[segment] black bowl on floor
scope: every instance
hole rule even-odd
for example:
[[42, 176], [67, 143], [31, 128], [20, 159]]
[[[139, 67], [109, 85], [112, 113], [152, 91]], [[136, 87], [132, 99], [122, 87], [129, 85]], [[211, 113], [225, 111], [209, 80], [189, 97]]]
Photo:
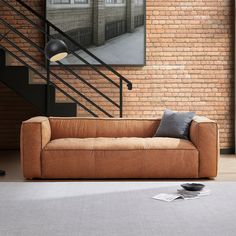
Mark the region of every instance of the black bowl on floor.
[[201, 191], [205, 186], [204, 184], [196, 183], [185, 183], [187, 184], [183, 184], [180, 186], [186, 190], [191, 191]]

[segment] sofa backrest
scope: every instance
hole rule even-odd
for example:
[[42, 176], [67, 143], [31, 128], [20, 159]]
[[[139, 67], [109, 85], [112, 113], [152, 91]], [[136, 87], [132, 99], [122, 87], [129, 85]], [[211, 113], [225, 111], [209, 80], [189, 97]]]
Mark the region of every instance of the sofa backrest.
[[106, 118], [81, 118], [77, 117], [73, 118], [64, 118], [50, 117], [49, 119], [51, 127], [51, 132], [52, 134], [51, 139], [66, 138], [84, 138], [91, 137], [89, 138], [98, 137], [152, 137], [155, 133], [158, 126], [159, 126], [160, 120], [155, 118], [151, 119], [146, 118], [142, 119], [134, 118], [112, 119]]

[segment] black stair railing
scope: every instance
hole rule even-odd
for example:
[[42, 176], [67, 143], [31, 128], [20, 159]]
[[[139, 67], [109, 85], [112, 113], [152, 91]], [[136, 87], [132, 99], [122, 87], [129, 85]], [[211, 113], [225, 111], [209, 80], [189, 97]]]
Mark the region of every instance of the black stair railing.
[[[132, 83], [124, 77], [112, 67], [104, 62], [78, 43], [73, 39], [50, 22], [21, 0], [16, 0], [19, 4], [29, 11], [35, 16], [39, 18], [44, 24], [44, 28], [33, 21], [28, 17], [23, 14], [19, 11], [7, 1], [3, 0], [0, 0], [3, 4], [9, 8], [15, 13], [23, 18], [36, 29], [44, 34], [46, 40], [54, 38], [50, 33], [50, 27], [66, 38], [74, 44], [80, 49], [96, 60], [107, 69], [119, 78], [119, 85], [116, 82], [101, 71], [95, 66], [91, 64], [75, 52], [71, 51], [72, 54], [104, 78], [109, 82], [119, 88], [119, 94], [120, 92], [119, 101], [119, 105], [115, 102], [106, 95], [99, 90], [80, 76], [73, 70], [69, 67], [61, 62], [58, 62], [58, 65], [73, 75], [74, 77], [100, 95], [115, 106], [119, 108], [120, 117], [124, 116], [123, 115], [123, 81], [127, 84], [128, 89], [131, 90], [132, 88]], [[0, 18], [0, 23], [4, 25], [8, 30], [5, 35], [1, 34], [0, 37], [8, 42], [12, 46], [19, 51], [26, 57], [47, 70], [47, 77], [43, 76], [42, 74], [27, 63], [23, 63], [21, 59], [15, 54], [11, 52], [5, 47], [2, 46], [2, 48], [10, 53], [14, 57], [26, 66], [37, 74], [41, 74], [41, 78], [47, 81], [48, 85], [52, 85], [82, 108], [87, 111], [92, 115], [97, 117], [98, 115], [93, 112], [69, 94], [60, 88], [54, 83], [49, 80], [51, 75], [55, 78], [61, 82], [74, 92], [96, 108], [109, 117], [113, 116], [103, 109], [90, 99], [76, 89], [53, 72], [51, 71], [49, 62], [47, 59], [44, 64], [40, 63], [35, 59], [19, 47], [12, 41], [7, 37], [8, 32], [13, 32], [23, 39], [33, 47], [35, 48], [45, 56], [43, 48], [42, 48], [31, 40], [26, 36], [2, 18]]]
[[[8, 53], [13, 57], [15, 58], [21, 63], [25, 66], [27, 67], [36, 74], [40, 77], [45, 81], [47, 81], [47, 77], [46, 77], [40, 72], [33, 67], [28, 64], [18, 56], [5, 47], [1, 45], [1, 48]], [[97, 115], [81, 103], [72, 96], [66, 92], [57, 85], [51, 81], [49, 81], [49, 84], [53, 86], [70, 99], [86, 111], [95, 117], [99, 117]]]
[[[51, 75], [55, 77], [55, 78], [61, 82], [78, 95], [83, 98], [89, 103], [95, 107], [106, 115], [110, 117], [113, 117], [110, 114], [100, 107], [98, 105], [88, 98], [83, 94], [77, 90], [72, 86], [64, 80], [59, 76], [53, 72], [51, 71], [49, 71]], [[39, 62], [33, 57], [25, 51], [23, 50], [19, 47], [13, 42], [6, 37], [8, 36], [5, 36], [0, 33], [0, 36], [1, 38], [6, 40], [9, 44], [20, 52], [26, 57], [32, 61], [36, 64], [41, 67], [42, 67], [46, 66], [44, 64]]]
[[[60, 62], [57, 63], [67, 70], [72, 74], [76, 77], [75, 78], [81, 81], [85, 84], [91, 88], [106, 99], [106, 100], [110, 102], [117, 107], [119, 107], [119, 105], [92, 85], [85, 80], [68, 67], [62, 63]], [[4, 20], [1, 17], [0, 19], [0, 23], [1, 23], [9, 29], [8, 34], [10, 30], [11, 31], [15, 33], [35, 48], [40, 52], [43, 54], [44, 54], [44, 50], [34, 42], [28, 38], [23, 34], [15, 28], [13, 27]], [[25, 50], [21, 52], [24, 54], [25, 54], [25, 56], [29, 58], [37, 64], [43, 67], [46, 65], [40, 63], [36, 60], [34, 58], [30, 58], [30, 55], [26, 54]], [[14, 47], [20, 51], [19, 47], [8, 39], [6, 34], [4, 38], [2, 35], [2, 39], [3, 38]], [[59, 77], [54, 73], [50, 71], [49, 72], [49, 73], [56, 77]], [[69, 84], [68, 88], [70, 86]], [[82, 97], [84, 96], [82, 95], [81, 95]]]

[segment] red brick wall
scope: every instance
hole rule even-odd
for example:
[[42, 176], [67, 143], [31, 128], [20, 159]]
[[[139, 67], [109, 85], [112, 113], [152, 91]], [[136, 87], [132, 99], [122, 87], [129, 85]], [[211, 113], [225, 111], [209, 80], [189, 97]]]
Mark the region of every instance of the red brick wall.
[[[128, 91], [124, 86], [124, 116], [128, 116], [149, 117], [149, 116], [160, 117], [165, 108], [170, 108], [175, 110], [184, 111], [190, 110], [195, 111], [199, 115], [204, 115], [217, 121], [220, 127], [221, 145], [222, 148], [234, 147], [234, 139], [233, 135], [234, 129], [234, 91], [233, 62], [233, 27], [234, 19], [233, 14], [234, 4], [234, 0], [168, 0], [170, 1], [159, 0], [155, 1], [147, 0], [147, 7], [146, 11], [147, 17], [147, 42], [146, 49], [147, 62], [145, 67], [116, 67], [117, 70], [133, 82], [133, 91]], [[104, 81], [86, 68], [80, 68], [79, 70], [75, 67], [78, 73], [82, 75], [96, 86], [118, 101], [118, 94], [116, 89], [112, 88]], [[56, 73], [62, 76], [99, 104], [103, 106], [106, 110], [111, 110], [114, 115], [118, 114], [109, 104], [76, 81], [73, 77], [68, 75], [61, 70], [56, 69]], [[32, 29], [27, 31], [31, 39], [42, 44], [42, 37]], [[44, 12], [42, 1], [35, 0], [31, 1], [27, 0], [28, 3], [39, 11]], [[12, 23], [23, 23], [10, 13], [4, 9], [4, 13], [8, 19], [11, 19]], [[25, 44], [21, 43], [27, 51], [33, 51]], [[59, 93], [58, 100], [63, 98]], [[81, 116], [83, 112], [79, 110]]]

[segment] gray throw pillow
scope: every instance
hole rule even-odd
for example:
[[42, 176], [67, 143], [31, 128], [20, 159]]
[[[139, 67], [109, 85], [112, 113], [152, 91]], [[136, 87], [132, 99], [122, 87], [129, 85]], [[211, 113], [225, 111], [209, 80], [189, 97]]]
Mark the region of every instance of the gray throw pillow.
[[184, 139], [189, 139], [189, 130], [191, 122], [196, 113], [192, 112], [175, 112], [168, 109], [167, 108], [164, 112], [161, 122], [156, 132], [155, 137], [170, 137]]

